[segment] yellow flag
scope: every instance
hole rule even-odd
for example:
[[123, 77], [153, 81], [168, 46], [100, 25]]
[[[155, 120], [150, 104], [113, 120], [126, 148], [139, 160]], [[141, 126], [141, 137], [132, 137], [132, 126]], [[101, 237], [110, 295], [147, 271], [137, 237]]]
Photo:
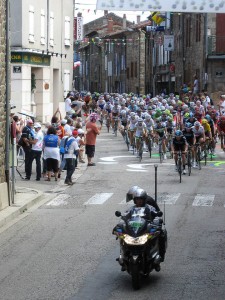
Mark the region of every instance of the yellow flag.
[[155, 14], [154, 12], [151, 19], [158, 25], [159, 25], [164, 21], [164, 17], [163, 19], [159, 12], [156, 12]]

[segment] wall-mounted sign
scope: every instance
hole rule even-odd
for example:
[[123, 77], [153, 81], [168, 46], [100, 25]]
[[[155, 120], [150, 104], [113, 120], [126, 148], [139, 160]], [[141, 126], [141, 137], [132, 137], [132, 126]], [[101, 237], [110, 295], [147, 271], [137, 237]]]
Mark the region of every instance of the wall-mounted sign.
[[30, 53], [22, 52], [11, 52], [11, 63], [22, 63], [35, 65], [50, 66], [50, 57], [46, 55]]
[[97, 10], [123, 11], [158, 11], [165, 12], [163, 11], [176, 12], [182, 12], [215, 13], [225, 13], [225, 5], [224, 0], [170, 0], [172, 1], [164, 0], [134, 0], [125, 1], [123, 0], [97, 0], [97, 4], [96, 6]]
[[75, 18], [77, 19], [77, 40], [82, 40], [83, 38], [83, 17], [79, 17]]
[[167, 51], [174, 51], [174, 36], [172, 35], [164, 35], [164, 50]]
[[13, 73], [21, 73], [22, 71], [22, 67], [20, 66], [13, 66]]

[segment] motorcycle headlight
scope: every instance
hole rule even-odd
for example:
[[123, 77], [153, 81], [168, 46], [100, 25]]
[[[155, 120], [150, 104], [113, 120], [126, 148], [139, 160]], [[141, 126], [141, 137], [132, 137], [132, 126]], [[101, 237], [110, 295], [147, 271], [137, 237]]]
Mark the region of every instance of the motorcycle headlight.
[[125, 235], [124, 238], [124, 242], [129, 245], [143, 245], [147, 242], [148, 238], [149, 235], [147, 234], [145, 234], [139, 237], [132, 237], [128, 235]]

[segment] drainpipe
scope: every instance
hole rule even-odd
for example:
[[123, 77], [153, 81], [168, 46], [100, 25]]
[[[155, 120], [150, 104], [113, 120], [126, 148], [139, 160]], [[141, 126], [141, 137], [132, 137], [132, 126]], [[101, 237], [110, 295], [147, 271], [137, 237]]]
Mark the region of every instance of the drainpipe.
[[5, 148], [5, 152], [6, 150], [5, 159], [5, 173], [8, 191], [8, 202], [10, 206], [10, 189], [9, 168], [9, 152], [10, 132], [10, 122], [9, 118], [10, 118], [9, 112], [10, 108], [10, 96], [9, 85], [10, 79], [9, 81], [10, 71], [10, 47], [9, 42], [10, 44], [9, 37], [9, 16], [10, 16], [9, 12], [10, 6], [9, 1], [11, 0], [6, 0], [6, 53], [5, 60], [6, 72], [5, 76], [6, 84], [6, 96], [5, 101], [6, 121], [6, 127]]

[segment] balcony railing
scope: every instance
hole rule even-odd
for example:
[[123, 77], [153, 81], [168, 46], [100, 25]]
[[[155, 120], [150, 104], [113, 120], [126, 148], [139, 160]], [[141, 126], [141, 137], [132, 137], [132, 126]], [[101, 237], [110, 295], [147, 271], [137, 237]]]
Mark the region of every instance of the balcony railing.
[[208, 55], [225, 55], [225, 36], [208, 36]]

